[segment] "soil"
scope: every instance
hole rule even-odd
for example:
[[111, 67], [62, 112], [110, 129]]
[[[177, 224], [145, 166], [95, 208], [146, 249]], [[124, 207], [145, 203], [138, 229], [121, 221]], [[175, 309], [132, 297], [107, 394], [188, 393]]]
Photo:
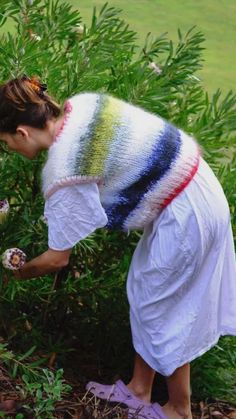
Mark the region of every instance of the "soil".
[[[73, 381], [68, 378], [68, 384], [72, 386], [72, 391], [68, 397], [57, 403], [54, 414], [54, 418], [59, 419], [127, 419], [127, 409], [121, 406], [112, 404], [98, 399], [84, 390], [84, 383]], [[0, 367], [0, 417], [8, 419], [12, 419], [17, 417], [21, 417], [25, 419], [35, 419], [36, 417], [33, 411], [34, 401], [32, 397], [25, 400], [21, 400], [19, 392], [16, 387], [22, 382], [18, 379], [14, 379], [10, 378], [5, 367]], [[193, 419], [222, 419], [220, 418], [236, 419], [236, 404], [231, 404], [221, 400], [208, 399], [208, 400], [192, 403]], [[145, 419], [142, 415], [137, 413], [133, 415], [133, 419]], [[24, 407], [25, 405], [32, 406], [32, 410]], [[48, 419], [46, 413], [42, 418]], [[161, 394], [164, 398], [165, 391]]]

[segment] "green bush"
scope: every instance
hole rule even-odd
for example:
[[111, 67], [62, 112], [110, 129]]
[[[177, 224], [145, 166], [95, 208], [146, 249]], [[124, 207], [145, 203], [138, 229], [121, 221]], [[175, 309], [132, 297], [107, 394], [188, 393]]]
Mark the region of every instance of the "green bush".
[[[235, 141], [236, 119], [235, 96], [231, 91], [223, 98], [219, 89], [211, 98], [205, 91], [196, 75], [202, 66], [203, 34], [192, 27], [185, 35], [178, 31], [179, 41], [175, 47], [165, 34], [155, 37], [148, 35], [144, 46], [140, 50], [136, 45], [136, 35], [120, 17], [120, 11], [106, 5], [98, 12], [94, 11], [89, 27], [82, 24], [79, 11], [74, 11], [66, 2], [58, 0], [0, 0], [0, 22], [2, 29], [0, 40], [0, 83], [23, 74], [37, 75], [48, 84], [48, 90], [61, 104], [69, 96], [82, 91], [105, 91], [143, 107], [166, 118], [197, 138], [205, 151], [205, 156], [222, 182], [231, 208], [233, 228], [236, 235], [235, 191], [231, 188], [235, 181]], [[104, 230], [100, 230], [74, 248], [69, 266], [57, 275], [31, 281], [15, 281], [11, 274], [0, 268], [1, 292], [0, 334], [17, 353], [27, 353], [29, 347], [36, 346], [38, 352], [48, 354], [57, 353], [57, 367], [72, 368], [69, 352], [73, 350], [73, 368], [77, 367], [80, 375], [86, 374], [90, 378], [85, 364], [95, 364], [110, 378], [118, 371], [127, 375], [132, 357], [128, 316], [128, 306], [125, 294], [125, 280], [132, 253], [140, 234], [135, 232], [128, 236], [122, 233], [108, 233]], [[1, 171], [0, 199], [8, 198], [12, 210], [8, 219], [1, 227], [1, 237], [0, 252], [16, 246], [24, 250], [29, 259], [47, 249], [47, 228], [42, 219], [43, 201], [40, 191], [40, 172], [45, 156], [30, 162], [19, 156], [8, 152], [2, 145], [0, 161]], [[235, 349], [235, 338], [221, 339], [220, 348], [214, 349], [195, 362], [193, 368], [193, 392], [196, 398], [211, 396], [224, 397], [236, 402], [236, 375], [233, 360]], [[15, 29], [10, 33], [4, 33], [6, 19], [13, 21]], [[231, 390], [226, 391], [228, 381]], [[91, 368], [91, 378], [95, 378]], [[204, 386], [198, 384], [204, 381]]]

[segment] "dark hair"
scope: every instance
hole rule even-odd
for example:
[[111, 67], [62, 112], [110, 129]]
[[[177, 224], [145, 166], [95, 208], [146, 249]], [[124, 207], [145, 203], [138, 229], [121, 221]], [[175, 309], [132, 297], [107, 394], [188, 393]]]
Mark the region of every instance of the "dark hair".
[[24, 75], [24, 76], [12, 80], [0, 86], [0, 132], [5, 133], [15, 133], [17, 128], [20, 124], [24, 124], [30, 126], [41, 129], [45, 127], [48, 120], [61, 115], [61, 108], [45, 91], [45, 85], [43, 85], [35, 78], [31, 79]]

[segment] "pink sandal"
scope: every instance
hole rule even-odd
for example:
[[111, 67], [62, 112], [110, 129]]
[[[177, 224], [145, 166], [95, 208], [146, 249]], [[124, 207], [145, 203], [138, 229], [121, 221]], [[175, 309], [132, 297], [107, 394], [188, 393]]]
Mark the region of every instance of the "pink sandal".
[[128, 418], [141, 419], [167, 419], [162, 410], [161, 406], [157, 403], [148, 403], [143, 401], [130, 392], [122, 380], [118, 380], [115, 384], [111, 385], [105, 385], [98, 383], [94, 382], [90, 382], [86, 385], [86, 389], [99, 398], [106, 400], [110, 402], [114, 402], [126, 405], [129, 409], [128, 414]]

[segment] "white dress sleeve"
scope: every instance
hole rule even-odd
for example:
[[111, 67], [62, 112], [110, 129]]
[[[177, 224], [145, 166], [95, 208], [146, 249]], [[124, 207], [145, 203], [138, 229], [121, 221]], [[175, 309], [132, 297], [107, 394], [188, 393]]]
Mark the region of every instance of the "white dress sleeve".
[[50, 249], [62, 251], [72, 248], [77, 243], [99, 228], [104, 227], [108, 221], [106, 214], [101, 204], [98, 187], [96, 183], [89, 183], [85, 184], [77, 184], [75, 185], [62, 187], [46, 200], [44, 210], [44, 216], [48, 225], [48, 245]]

